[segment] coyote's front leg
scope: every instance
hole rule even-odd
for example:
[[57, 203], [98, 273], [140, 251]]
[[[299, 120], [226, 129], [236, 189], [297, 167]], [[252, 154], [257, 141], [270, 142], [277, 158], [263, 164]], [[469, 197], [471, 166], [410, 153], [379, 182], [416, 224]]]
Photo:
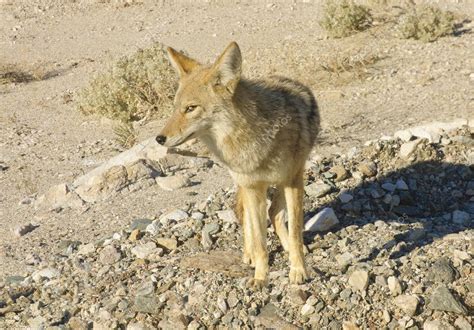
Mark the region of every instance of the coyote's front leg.
[[252, 287], [261, 288], [266, 284], [268, 272], [268, 255], [266, 243], [267, 222], [266, 217], [266, 195], [267, 185], [260, 184], [252, 187], [242, 187], [242, 191], [244, 215], [243, 219], [245, 242], [244, 252], [250, 253], [250, 256], [255, 267], [255, 271], [254, 278], [248, 282]]

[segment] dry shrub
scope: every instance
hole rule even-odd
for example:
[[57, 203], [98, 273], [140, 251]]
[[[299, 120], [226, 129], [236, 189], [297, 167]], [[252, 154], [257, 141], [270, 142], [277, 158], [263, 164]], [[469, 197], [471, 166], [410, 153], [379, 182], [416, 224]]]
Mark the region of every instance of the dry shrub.
[[384, 59], [384, 57], [370, 52], [371, 51], [364, 51], [351, 49], [343, 52], [337, 52], [329, 57], [320, 64], [321, 71], [326, 74], [320, 74], [318, 79], [320, 83], [325, 82], [330, 85], [341, 86], [358, 80], [365, 79], [375, 74], [376, 70], [376, 64], [380, 61]]
[[348, 36], [360, 31], [362, 31], [370, 27], [372, 23], [372, 16], [368, 7], [356, 4], [351, 0], [327, 0], [324, 7], [323, 17], [319, 23], [328, 33], [331, 37], [340, 38]]
[[6, 64], [4, 65], [0, 65], [0, 85], [12, 84], [25, 83], [44, 80], [52, 77], [56, 75], [56, 72], [47, 70], [46, 68], [40, 65], [35, 67], [29, 68], [24, 68], [19, 65], [15, 64]]
[[101, 73], [94, 78], [88, 87], [80, 93], [79, 102], [79, 109], [86, 114], [98, 114], [111, 119], [117, 119], [125, 123], [140, 120], [144, 121], [154, 117], [160, 117], [168, 114], [172, 107], [172, 102], [177, 85], [177, 77], [167, 58], [166, 51], [161, 43], [157, 43], [149, 48], [139, 50], [130, 56], [122, 58], [105, 72]]
[[137, 143], [137, 133], [133, 126], [134, 125], [130, 122], [119, 122], [114, 128], [114, 132], [116, 136], [115, 139], [118, 144], [124, 148], [127, 149], [131, 147]]
[[410, 38], [427, 42], [432, 42], [443, 36], [452, 35], [455, 30], [455, 19], [453, 13], [429, 6], [414, 7], [411, 8], [404, 14], [400, 16], [397, 26], [397, 35], [401, 38], [408, 39]]

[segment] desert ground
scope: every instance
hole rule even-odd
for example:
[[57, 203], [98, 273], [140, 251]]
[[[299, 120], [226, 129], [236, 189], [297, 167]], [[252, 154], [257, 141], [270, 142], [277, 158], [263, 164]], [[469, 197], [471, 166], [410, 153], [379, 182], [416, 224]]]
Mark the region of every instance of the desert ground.
[[[24, 75], [18, 82], [0, 81], [0, 328], [144, 329], [153, 328], [261, 327], [344, 328], [472, 329], [474, 230], [473, 128], [474, 110], [474, 2], [469, 0], [423, 1], [453, 12], [462, 26], [456, 34], [428, 43], [394, 36], [392, 19], [408, 1], [373, 2], [374, 24], [370, 29], [342, 39], [330, 39], [317, 21], [323, 7], [320, 1], [62, 1], [0, 1], [0, 74], [13, 71]], [[213, 160], [183, 156], [161, 174], [186, 176], [192, 183], [169, 191], [154, 183], [137, 185], [110, 197], [78, 207], [41, 207], [38, 202], [51, 188], [64, 183], [70, 183], [123, 151], [115, 140], [112, 120], [79, 112], [76, 101], [78, 93], [99, 72], [118, 59], [157, 42], [185, 51], [191, 56], [209, 64], [233, 40], [242, 47], [244, 76], [253, 78], [276, 74], [298, 79], [312, 89], [320, 107], [321, 133], [309, 161], [308, 184], [333, 181], [327, 193], [308, 193], [305, 200], [306, 220], [338, 198], [340, 191], [350, 191], [356, 200], [356, 192], [375, 182], [367, 172], [362, 179], [353, 173], [366, 161], [374, 161], [380, 169], [376, 180], [409, 180], [424, 173], [415, 162], [443, 162], [443, 173], [425, 179], [430, 188], [417, 186], [443, 208], [433, 212], [398, 211], [394, 219], [372, 206], [352, 216], [347, 215], [355, 209], [333, 206], [341, 224], [314, 237], [305, 237], [313, 280], [299, 288], [288, 285], [285, 273], [288, 269], [284, 253], [275, 247], [269, 288], [254, 294], [241, 285], [248, 272], [240, 262], [240, 237], [238, 225], [229, 220], [231, 206], [234, 186], [225, 168]], [[434, 122], [454, 122], [462, 122], [453, 133], [442, 133], [440, 138], [417, 141], [416, 133], [411, 137], [424, 152], [405, 163], [396, 159], [405, 141], [393, 140], [395, 132]], [[138, 124], [139, 142], [156, 136], [165, 121], [165, 117]], [[148, 260], [129, 250], [155, 241], [153, 236], [172, 240], [155, 244], [157, 258]], [[422, 243], [400, 255], [400, 241], [389, 237], [403, 234], [407, 229]], [[454, 307], [434, 308], [435, 293], [447, 293], [436, 286], [444, 284]], [[380, 237], [378, 262], [362, 256], [377, 233]], [[327, 68], [346, 57], [361, 59], [338, 73]], [[329, 168], [343, 164], [350, 178], [326, 175]], [[203, 262], [219, 265], [209, 272], [191, 257], [204, 253]], [[157, 221], [164, 227], [154, 232], [136, 224], [143, 218], [148, 226]], [[355, 258], [333, 264], [327, 260], [353, 253]], [[434, 269], [441, 275], [426, 279], [418, 273]], [[178, 209], [187, 216], [160, 221]], [[422, 208], [430, 202], [415, 199], [409, 206]], [[367, 285], [352, 277], [368, 273]], [[20, 235], [17, 229], [30, 224], [32, 230]], [[199, 144], [181, 147], [201, 153]], [[459, 180], [450, 178], [450, 167], [460, 174]], [[37, 274], [42, 270], [56, 270], [44, 276]], [[414, 167], [401, 173], [401, 165]], [[415, 304], [415, 312], [402, 307]], [[435, 185], [437, 176], [446, 187]], [[144, 303], [136, 297], [148, 297]]]

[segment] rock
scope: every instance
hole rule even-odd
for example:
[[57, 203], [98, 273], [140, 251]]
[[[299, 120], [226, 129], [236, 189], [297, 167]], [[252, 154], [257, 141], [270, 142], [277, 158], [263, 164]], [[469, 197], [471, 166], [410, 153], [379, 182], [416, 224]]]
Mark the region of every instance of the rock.
[[161, 223], [160, 222], [155, 220], [156, 221], [154, 221], [146, 227], [145, 231], [153, 236], [157, 235], [159, 232], [161, 227]]
[[211, 251], [209, 252], [203, 252], [195, 255], [182, 258], [179, 264], [182, 268], [200, 269], [204, 271], [221, 273], [233, 277], [240, 278], [252, 275], [252, 270], [241, 262], [241, 256], [240, 252], [230, 251]]
[[79, 246], [78, 251], [77, 253], [80, 255], [87, 255], [95, 252], [95, 245], [92, 243], [87, 243], [89, 244], [84, 244]]
[[353, 199], [353, 196], [351, 194], [347, 193], [341, 193], [339, 196], [340, 201], [344, 204], [348, 203], [349, 202]]
[[88, 329], [88, 325], [87, 322], [79, 318], [79, 317], [74, 316], [69, 319], [67, 324], [70, 329], [73, 330], [86, 330]]
[[204, 214], [200, 212], [194, 212], [191, 214], [191, 218], [196, 219], [194, 220], [199, 220], [199, 221], [204, 219]]
[[212, 241], [211, 235], [216, 234], [220, 229], [220, 228], [219, 224], [215, 223], [209, 223], [204, 226], [202, 230], [201, 240], [201, 244], [205, 247], [207, 248], [211, 247], [213, 242]]
[[321, 232], [328, 231], [339, 223], [339, 221], [333, 209], [331, 208], [325, 208], [319, 212], [305, 223], [304, 230], [312, 232]]
[[255, 319], [255, 323], [266, 328], [277, 329], [282, 329], [295, 330], [300, 328], [291, 324], [286, 321], [279, 315], [280, 312], [276, 306], [268, 302], [268, 304], [264, 306], [261, 310], [259, 315]]
[[217, 211], [216, 213], [219, 218], [220, 219], [225, 222], [230, 223], [239, 223], [239, 222], [235, 213], [233, 210], [223, 210], [221, 211]]
[[382, 189], [383, 189], [390, 192], [394, 192], [396, 189], [396, 185], [393, 184], [389, 182], [386, 182], [381, 185]]
[[458, 329], [463, 330], [472, 330], [472, 326], [470, 322], [463, 317], [461, 316], [459, 316], [456, 320], [454, 324]]
[[128, 240], [132, 241], [133, 242], [140, 240], [143, 235], [141, 231], [138, 229], [134, 229], [130, 234], [128, 238]]
[[105, 173], [111, 168], [117, 166], [125, 166], [136, 162], [140, 160], [157, 161], [165, 157], [168, 153], [168, 148], [159, 145], [153, 137], [140, 143], [112, 158], [103, 164], [91, 171], [76, 179], [73, 184], [74, 187], [85, 185], [93, 178], [102, 176]]
[[377, 173], [377, 166], [374, 162], [370, 161], [368, 162], [361, 163], [358, 167], [358, 170], [364, 175], [367, 177], [372, 177], [376, 175]]
[[400, 282], [397, 277], [391, 276], [387, 279], [387, 281], [388, 287], [392, 295], [393, 296], [397, 296], [401, 294], [402, 292], [402, 286]]
[[99, 260], [102, 264], [106, 265], [107, 264], [113, 264], [120, 260], [121, 258], [121, 253], [114, 246], [110, 245], [108, 245], [100, 252], [99, 256]]
[[431, 280], [435, 282], [450, 283], [455, 279], [455, 271], [449, 259], [447, 258], [441, 258], [435, 261], [430, 270], [427, 277]]
[[158, 245], [167, 249], [168, 250], [174, 250], [176, 249], [178, 245], [178, 241], [174, 238], [158, 238], [155, 240]]
[[308, 316], [314, 313], [315, 311], [315, 307], [311, 305], [306, 304], [302, 306], [301, 310], [301, 314], [304, 316]]
[[337, 263], [340, 268], [345, 268], [351, 264], [354, 260], [354, 255], [349, 252], [345, 252], [342, 254], [337, 254], [335, 258]]
[[314, 182], [316, 183], [312, 183], [309, 185], [304, 187], [304, 189], [306, 193], [309, 197], [316, 197], [316, 198], [325, 196], [326, 195], [330, 192], [332, 188], [329, 185], [322, 182]]
[[405, 181], [402, 179], [398, 179], [396, 182], [396, 188], [397, 190], [401, 190], [405, 191], [410, 189], [409, 188]]
[[150, 219], [134, 219], [130, 225], [129, 228], [130, 231], [136, 230], [137, 229], [141, 231], [145, 231], [148, 225], [150, 225], [153, 221]]
[[157, 251], [158, 253], [156, 244], [153, 242], [149, 242], [142, 245], [138, 245], [134, 247], [131, 249], [131, 253], [140, 259], [144, 259]]
[[430, 309], [451, 312], [459, 314], [466, 315], [467, 311], [465, 307], [454, 297], [446, 286], [440, 285], [434, 290], [430, 296], [428, 306]]
[[423, 323], [423, 330], [454, 330], [454, 328], [453, 327], [442, 322], [438, 320], [428, 320]]
[[15, 236], [20, 237], [25, 235], [31, 232], [36, 229], [40, 225], [35, 225], [31, 223], [27, 223], [29, 224], [20, 225], [14, 228], [13, 233], [14, 231]]
[[222, 313], [226, 313], [228, 308], [227, 305], [227, 303], [224, 297], [220, 296], [217, 299], [217, 306]]
[[406, 142], [410, 141], [413, 137], [412, 133], [408, 130], [401, 130], [394, 133], [394, 135], [395, 138], [398, 138], [405, 142]]
[[33, 280], [36, 282], [38, 282], [42, 280], [42, 279], [46, 279], [50, 280], [54, 278], [56, 278], [60, 276], [60, 271], [54, 268], [44, 268], [33, 273], [32, 276]]
[[179, 209], [172, 211], [160, 217], [160, 223], [164, 224], [163, 225], [167, 224], [170, 220], [176, 221], [180, 221], [188, 218], [188, 214], [184, 211]]
[[335, 174], [336, 175], [335, 180], [336, 182], [340, 182], [348, 178], [349, 176], [349, 172], [341, 165], [338, 165], [334, 166], [328, 171]]
[[139, 295], [135, 297], [134, 303], [134, 307], [135, 311], [145, 313], [156, 314], [160, 312], [160, 303], [157, 297], [155, 296], [141, 296]]
[[298, 288], [297, 288], [289, 291], [288, 295], [291, 302], [292, 303], [298, 305], [303, 305], [306, 301], [308, 297], [308, 294], [304, 291]]
[[407, 142], [401, 145], [399, 154], [401, 158], [402, 158], [406, 159], [410, 157], [416, 149], [418, 145], [421, 141], [421, 139], [418, 139], [413, 141]]
[[[92, 176], [88, 176], [87, 181], [80, 180], [81, 184], [77, 184], [77, 179], [74, 183], [74, 191], [85, 201], [91, 203], [108, 199], [113, 195], [128, 187], [132, 187], [141, 181], [145, 181], [149, 178], [148, 185], [154, 184], [155, 183], [154, 179], [161, 174], [148, 160], [140, 159], [134, 162], [123, 165], [116, 165], [108, 168], [99, 174]], [[90, 172], [96, 172], [94, 170]]]
[[359, 330], [359, 327], [353, 322], [348, 321], [344, 321], [342, 325], [342, 329], [345, 330]]
[[394, 304], [399, 308], [406, 314], [409, 316], [414, 316], [416, 313], [419, 303], [419, 298], [415, 295], [398, 295], [394, 300]]
[[36, 203], [36, 208], [43, 209], [51, 210], [61, 208], [69, 208], [78, 209], [84, 206], [85, 203], [83, 199], [65, 183], [63, 183], [52, 187], [43, 195], [39, 197]]
[[353, 288], [359, 291], [364, 291], [367, 289], [369, 282], [369, 273], [365, 270], [355, 270], [350, 276], [348, 282], [349, 285]]
[[235, 292], [236, 291], [231, 291], [233, 292], [230, 292], [227, 298], [227, 303], [229, 307], [230, 308], [234, 308], [240, 302], [239, 298]]
[[454, 250], [453, 255], [454, 258], [459, 260], [466, 261], [471, 260], [471, 256], [467, 252], [458, 250]]
[[187, 176], [183, 175], [172, 175], [174, 176], [162, 177], [156, 177], [155, 180], [158, 185], [164, 190], [169, 191], [173, 191], [191, 185], [191, 181], [190, 180]]
[[470, 219], [470, 217], [469, 213], [462, 211], [458, 210], [454, 210], [452, 214], [452, 220], [455, 224], [464, 225], [468, 223]]

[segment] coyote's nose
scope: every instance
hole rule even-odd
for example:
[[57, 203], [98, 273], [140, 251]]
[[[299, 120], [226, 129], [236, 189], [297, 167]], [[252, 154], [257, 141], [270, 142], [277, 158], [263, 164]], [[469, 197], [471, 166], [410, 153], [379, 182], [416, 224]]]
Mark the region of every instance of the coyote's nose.
[[166, 141], [166, 136], [162, 135], [158, 135], [156, 138], [157, 143], [160, 143], [158, 144], [163, 145]]

